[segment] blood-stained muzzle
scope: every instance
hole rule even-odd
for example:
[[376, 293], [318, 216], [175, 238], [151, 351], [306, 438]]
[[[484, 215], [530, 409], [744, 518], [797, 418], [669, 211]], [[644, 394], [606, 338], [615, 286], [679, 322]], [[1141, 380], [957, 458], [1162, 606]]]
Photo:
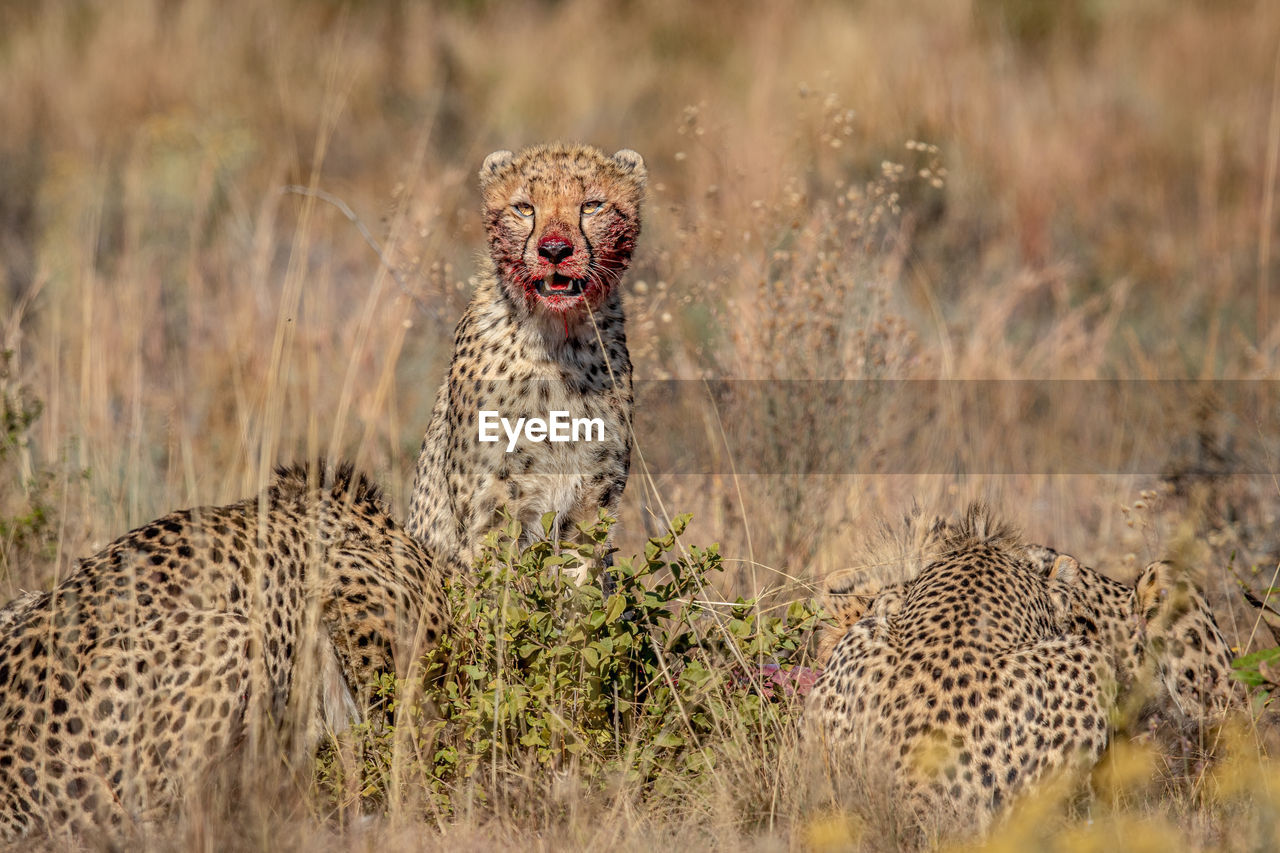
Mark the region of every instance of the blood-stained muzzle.
[[548, 278], [556, 274], [568, 278], [587, 278], [591, 260], [585, 241], [580, 234], [574, 235], [562, 222], [551, 220], [530, 251], [526, 249], [525, 264], [532, 278]]
[[546, 235], [539, 242], [537, 250], [539, 257], [552, 264], [557, 264], [573, 255], [574, 249], [571, 243], [558, 235]]

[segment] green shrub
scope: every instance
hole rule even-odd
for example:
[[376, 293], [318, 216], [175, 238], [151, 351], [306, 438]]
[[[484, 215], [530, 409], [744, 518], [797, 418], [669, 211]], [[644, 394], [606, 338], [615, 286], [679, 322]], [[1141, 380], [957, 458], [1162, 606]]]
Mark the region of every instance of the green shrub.
[[[517, 796], [554, 778], [569, 778], [576, 793], [625, 789], [635, 796], [686, 796], [704, 787], [722, 763], [766, 760], [776, 752], [801, 707], [788, 680], [789, 669], [803, 658], [818, 617], [805, 603], [792, 603], [781, 616], [763, 612], [756, 600], [717, 601], [708, 579], [722, 568], [717, 546], [674, 550], [690, 517], [677, 517], [666, 536], [648, 541], [643, 557], [618, 560], [607, 596], [598, 582], [574, 583], [577, 568], [604, 556], [610, 520], [603, 517], [585, 533], [585, 546], [539, 542], [521, 551], [519, 525], [513, 522], [489, 535], [473, 573], [454, 580], [449, 591], [452, 629], [426, 660], [425, 702], [399, 713], [401, 739], [394, 725], [364, 727], [361, 797], [385, 802], [389, 779], [416, 777], [431, 794], [431, 808], [452, 815], [460, 805], [510, 808], [531, 798]], [[342, 788], [331, 756], [321, 767], [333, 791]], [[381, 685], [393, 708], [405, 685]], [[403, 761], [417, 762], [407, 776]]]

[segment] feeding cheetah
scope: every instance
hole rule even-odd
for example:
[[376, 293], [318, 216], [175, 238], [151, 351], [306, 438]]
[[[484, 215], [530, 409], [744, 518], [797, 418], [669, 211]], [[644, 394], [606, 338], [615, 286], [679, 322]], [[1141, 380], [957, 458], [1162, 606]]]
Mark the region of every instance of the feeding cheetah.
[[[809, 732], [838, 765], [886, 774], [898, 801], [917, 819], [940, 820], [950, 831], [983, 830], [1012, 799], [1053, 774], [1091, 767], [1106, 746], [1114, 680], [1110, 653], [1096, 639], [1071, 630], [1085, 599], [1077, 594], [1078, 564], [1062, 556], [1047, 575], [1036, 570], [1022, 554], [1022, 544], [1009, 528], [995, 522], [986, 510], [974, 507], [960, 523], [936, 528], [934, 548], [915, 577], [861, 600], [861, 612], [833, 648], [828, 665], [806, 700], [805, 717]], [[846, 616], [858, 612], [857, 599], [849, 599]]]
[[278, 469], [274, 482], [259, 496], [230, 505], [178, 511], [138, 528], [86, 560], [51, 592], [27, 593], [4, 610], [0, 642], [0, 834], [10, 838], [39, 831], [124, 833], [163, 814], [216, 766], [225, 767], [237, 756], [310, 755], [322, 734], [379, 711], [370, 687], [379, 672], [407, 673], [412, 661], [438, 638], [444, 605], [439, 574], [423, 547], [386, 514], [377, 490], [349, 466]]
[[[1244, 709], [1243, 687], [1232, 677], [1232, 653], [1202, 593], [1184, 572], [1179, 572], [1167, 561], [1150, 562], [1133, 585], [1122, 584], [1087, 566], [1080, 566], [1080, 593], [1088, 598], [1099, 635], [1115, 654], [1120, 689], [1120, 708], [1129, 723], [1163, 719], [1188, 732], [1221, 723], [1230, 711]], [[1027, 547], [1026, 556], [1044, 573], [1062, 556], [1050, 547], [1036, 545]]]
[[[1202, 593], [1189, 578], [1164, 561], [1150, 563], [1133, 584], [1121, 583], [1069, 557], [1077, 567], [1076, 595], [1084, 601], [1072, 610], [1070, 632], [1099, 639], [1114, 657], [1121, 719], [1134, 723], [1164, 718], [1187, 730], [1220, 723], [1229, 711], [1243, 708], [1243, 689], [1231, 676], [1232, 653]], [[873, 565], [856, 573], [835, 576], [828, 580], [825, 605], [835, 622], [818, 637], [818, 665], [824, 665], [849, 626], [857, 622], [877, 596], [903, 575], [918, 571], [945, 543], [951, 522], [941, 517], [926, 521], [917, 511], [908, 515], [900, 529], [884, 529], [873, 547]], [[1063, 554], [1045, 545], [1027, 544], [1021, 552], [1034, 569], [1047, 577]]]
[[[573, 538], [577, 523], [594, 523], [601, 508], [615, 516], [628, 474], [631, 447], [632, 371], [626, 344], [620, 279], [630, 262], [640, 230], [640, 211], [646, 176], [643, 160], [635, 151], [621, 150], [610, 157], [588, 145], [539, 145], [519, 152], [499, 151], [487, 156], [479, 173], [490, 256], [472, 300], [456, 328], [452, 361], [446, 382], [439, 391], [417, 464], [407, 528], [433, 551], [469, 566], [476, 556], [484, 533], [499, 524], [502, 509], [523, 524], [527, 541], [542, 532], [541, 519], [548, 511], [556, 514], [551, 538]], [[603, 426], [590, 426], [592, 441], [554, 442], [527, 431], [508, 453], [508, 435], [494, 442], [480, 441], [481, 411], [492, 412], [516, 425], [518, 418], [549, 418], [553, 412]]]

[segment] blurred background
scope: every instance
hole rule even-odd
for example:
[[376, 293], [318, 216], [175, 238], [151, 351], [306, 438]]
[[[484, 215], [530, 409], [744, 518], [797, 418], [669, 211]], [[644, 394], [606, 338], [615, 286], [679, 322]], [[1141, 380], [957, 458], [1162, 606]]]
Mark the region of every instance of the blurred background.
[[[475, 172], [489, 151], [560, 138], [641, 151], [651, 174], [642, 245], [624, 285], [638, 380], [807, 379], [1274, 379], [1280, 342], [1275, 198], [1280, 137], [1280, 5], [1266, 0], [921, 0], [445, 2], [3, 1], [0, 5], [0, 275], [5, 421], [0, 498], [4, 594], [40, 584], [133, 526], [177, 507], [235, 500], [260, 488], [272, 464], [318, 454], [348, 455], [384, 485], [398, 514], [404, 512], [418, 448], [483, 245]], [[1258, 626], [1232, 591], [1232, 576], [1273, 572], [1278, 557], [1274, 460], [1238, 457], [1233, 434], [1270, 435], [1275, 421], [1223, 419], [1209, 384], [1180, 417], [1128, 425], [1143, 458], [1165, 460], [1128, 473], [988, 472], [933, 456], [936, 437], [962, 428], [943, 411], [923, 420], [881, 404], [832, 408], [827, 385], [770, 399], [768, 384], [751, 399], [725, 399], [644, 424], [618, 531], [627, 554], [676, 512], [695, 513], [687, 539], [724, 544], [727, 592], [769, 589], [785, 599], [807, 595], [827, 572], [858, 567], [859, 542], [871, 519], [901, 514], [913, 501], [951, 512], [973, 497], [989, 499], [1030, 534], [1126, 578], [1155, 556], [1183, 555], [1215, 595], [1229, 635], [1246, 644]], [[643, 455], [695, 434], [726, 450], [709, 475], [649, 470]], [[1036, 453], [1034, 413], [1016, 409], [958, 443]], [[1106, 446], [1118, 424], [1097, 411], [1057, 409], [1081, 443]], [[920, 465], [875, 463], [886, 452]]]

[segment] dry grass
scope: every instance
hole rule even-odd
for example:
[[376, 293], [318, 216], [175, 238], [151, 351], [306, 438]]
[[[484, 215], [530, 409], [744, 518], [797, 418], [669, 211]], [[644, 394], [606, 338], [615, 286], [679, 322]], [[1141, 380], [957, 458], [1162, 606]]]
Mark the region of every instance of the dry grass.
[[[1271, 640], [1236, 594], [1228, 564], [1265, 587], [1279, 557], [1276, 481], [1249, 473], [1274, 469], [1274, 400], [1264, 395], [1254, 420], [1223, 418], [1213, 402], [1129, 424], [1064, 407], [1037, 415], [1014, 401], [968, 421], [960, 402], [849, 398], [848, 386], [739, 385], [715, 399], [703, 379], [1274, 379], [1277, 375], [1275, 182], [1280, 139], [1280, 6], [1260, 0], [1048, 4], [1024, 0], [837, 3], [620, 2], [385, 4], [55, 1], [0, 4], [0, 268], [4, 348], [14, 352], [5, 388], [24, 387], [44, 405], [4, 490], [7, 517], [41, 504], [51, 522], [30, 536], [11, 532], [0, 593], [41, 584], [132, 526], [179, 506], [230, 501], [259, 488], [273, 462], [339, 451], [376, 475], [403, 509], [419, 442], [481, 243], [474, 172], [488, 151], [559, 137], [641, 150], [653, 181], [641, 250], [626, 286], [638, 379], [680, 379], [691, 410], [658, 413], [636, 436], [644, 458], [625, 497], [620, 543], [629, 553], [675, 511], [696, 514], [689, 541], [721, 541], [732, 569], [726, 591], [801, 597], [826, 573], [855, 566], [869, 518], [900, 513], [911, 499], [949, 510], [976, 496], [1000, 505], [1028, 534], [1123, 576], [1171, 550], [1200, 568], [1230, 638], [1243, 648]], [[492, 847], [496, 844], [639, 848], [710, 843], [773, 849], [840, 839], [849, 827], [800, 796], [771, 798], [768, 815], [748, 822], [730, 790], [760, 769], [727, 770], [725, 791], [682, 811], [651, 813], [633, 801], [584, 802], [574, 820], [528, 835], [520, 824], [460, 820], [425, 832], [417, 821], [336, 828], [311, 811], [265, 814], [251, 835], [208, 820], [173, 841], [174, 846]], [[1148, 798], [1134, 821], [1153, 811], [1203, 845], [1253, 843], [1221, 832], [1233, 819], [1195, 785], [1182, 801]], [[392, 276], [341, 211], [290, 184], [338, 195], [385, 246]], [[659, 464], [683, 440], [703, 442], [709, 474]], [[1098, 470], [1062, 458], [1067, 437], [1111, 461]], [[999, 470], [989, 462], [1005, 451], [1032, 464]]]

